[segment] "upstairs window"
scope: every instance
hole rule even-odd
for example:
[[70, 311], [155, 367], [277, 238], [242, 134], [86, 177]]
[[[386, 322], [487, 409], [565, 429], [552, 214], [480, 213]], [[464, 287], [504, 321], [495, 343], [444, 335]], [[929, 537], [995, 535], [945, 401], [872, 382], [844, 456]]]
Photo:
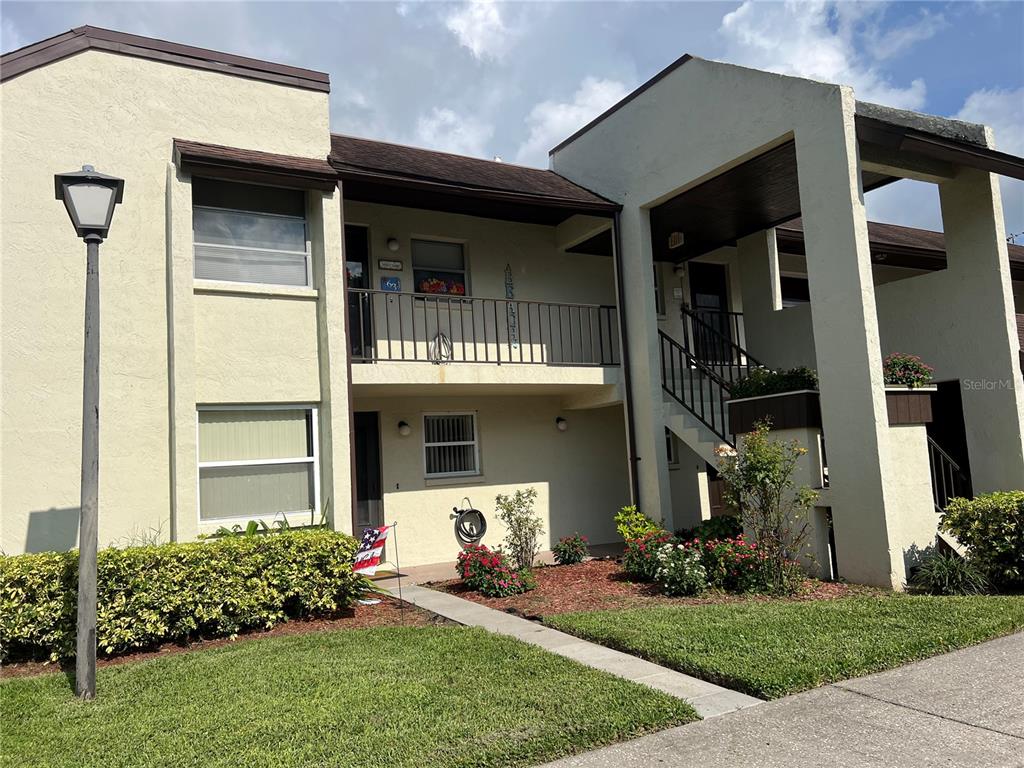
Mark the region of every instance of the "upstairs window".
[[425, 414], [424, 419], [424, 439], [425, 471], [426, 477], [446, 477], [479, 474], [479, 454], [477, 437], [476, 418], [475, 413], [446, 413], [442, 414]]
[[192, 182], [193, 201], [194, 275], [196, 279], [295, 286], [311, 286], [310, 252], [305, 213], [305, 195], [304, 191], [198, 178]]
[[413, 239], [411, 243], [412, 261], [415, 291], [419, 293], [464, 296], [468, 293], [468, 277], [463, 246], [459, 243]]

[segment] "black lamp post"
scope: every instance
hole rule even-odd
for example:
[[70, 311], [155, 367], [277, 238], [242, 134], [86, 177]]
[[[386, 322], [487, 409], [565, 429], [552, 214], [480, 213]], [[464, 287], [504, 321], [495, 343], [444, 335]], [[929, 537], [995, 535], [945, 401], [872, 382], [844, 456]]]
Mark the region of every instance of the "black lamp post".
[[79, 535], [79, 567], [75, 694], [84, 699], [95, 698], [97, 597], [98, 494], [99, 326], [99, 244], [107, 236], [115, 205], [122, 201], [124, 180], [95, 172], [92, 166], [86, 165], [80, 171], [54, 175], [56, 199], [63, 201], [78, 235], [85, 241], [87, 248], [87, 264], [84, 341], [84, 366], [80, 514]]

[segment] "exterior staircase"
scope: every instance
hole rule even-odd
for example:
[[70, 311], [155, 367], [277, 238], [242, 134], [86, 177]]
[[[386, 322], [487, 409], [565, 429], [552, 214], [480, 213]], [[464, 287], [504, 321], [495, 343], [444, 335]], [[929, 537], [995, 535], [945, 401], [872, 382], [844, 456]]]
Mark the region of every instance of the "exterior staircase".
[[683, 339], [678, 340], [663, 332], [659, 332], [664, 424], [680, 440], [711, 465], [716, 464], [715, 449], [722, 444], [735, 446], [735, 436], [729, 431], [727, 405], [733, 385], [761, 364], [731, 338], [731, 333], [723, 332], [728, 326], [709, 321], [706, 313], [699, 315], [683, 307]]

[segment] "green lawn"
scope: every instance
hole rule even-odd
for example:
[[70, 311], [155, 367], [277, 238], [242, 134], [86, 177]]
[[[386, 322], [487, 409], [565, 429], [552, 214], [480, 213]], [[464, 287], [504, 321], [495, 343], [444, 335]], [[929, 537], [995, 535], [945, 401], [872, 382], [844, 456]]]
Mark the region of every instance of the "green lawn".
[[2, 766], [100, 766], [107, 768], [154, 766], [332, 766], [525, 766], [695, 719], [697, 714], [683, 702], [507, 638], [458, 627], [357, 629], [246, 641], [234, 645], [104, 668], [98, 672], [98, 699], [87, 704], [74, 700], [64, 673], [0, 683], [0, 720], [3, 724]]
[[937, 597], [893, 595], [808, 602], [758, 602], [693, 606], [666, 606], [556, 615], [544, 619], [552, 627], [634, 654], [703, 679], [764, 698], [775, 698], [824, 684], [879, 671], [969, 645], [1024, 628], [1024, 597]]

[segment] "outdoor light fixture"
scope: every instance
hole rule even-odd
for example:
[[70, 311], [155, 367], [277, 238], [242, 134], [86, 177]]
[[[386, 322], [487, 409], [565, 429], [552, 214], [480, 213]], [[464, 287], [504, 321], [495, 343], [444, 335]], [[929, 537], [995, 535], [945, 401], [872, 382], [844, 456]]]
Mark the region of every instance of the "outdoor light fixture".
[[77, 235], [85, 241], [87, 249], [84, 331], [83, 400], [79, 541], [79, 569], [77, 615], [75, 692], [81, 699], [95, 698], [96, 656], [99, 441], [98, 411], [99, 407], [99, 246], [109, 231], [115, 205], [122, 201], [125, 180], [98, 173], [88, 164], [82, 170], [54, 176], [56, 199], [64, 202]]
[[556, 428], [560, 431], [563, 432], [567, 431], [568, 427], [568, 423], [566, 419], [560, 416], [555, 419]]
[[56, 199], [63, 201], [78, 235], [88, 242], [93, 237], [105, 238], [110, 227], [115, 205], [122, 201], [124, 184], [123, 179], [97, 173], [91, 165], [84, 165], [81, 171], [54, 175]]
[[390, 252], [396, 252], [400, 249], [400, 244], [397, 238], [391, 237], [387, 239], [386, 244], [387, 247]]
[[404, 437], [410, 435], [412, 431], [410, 425], [405, 421], [403, 420], [398, 422], [398, 430], [400, 435]]

